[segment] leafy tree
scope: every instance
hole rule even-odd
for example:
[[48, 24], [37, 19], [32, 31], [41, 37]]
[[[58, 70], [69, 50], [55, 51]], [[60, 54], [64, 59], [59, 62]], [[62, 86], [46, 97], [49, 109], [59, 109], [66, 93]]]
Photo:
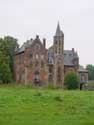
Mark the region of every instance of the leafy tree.
[[79, 83], [80, 85], [79, 79], [77, 73], [73, 72], [68, 72], [65, 76], [65, 78], [64, 82], [65, 86], [69, 89], [75, 89], [79, 88]]
[[88, 64], [86, 67], [86, 70], [88, 70], [88, 74], [89, 80], [94, 80], [94, 66], [92, 64]]
[[18, 48], [19, 46], [17, 42], [17, 39], [14, 38], [9, 36], [5, 36], [7, 37], [4, 37], [4, 39], [0, 39], [0, 49], [6, 56], [7, 57], [9, 58], [9, 65], [12, 76], [13, 78], [13, 64], [14, 56], [14, 52], [15, 48]]
[[9, 61], [8, 56], [7, 58], [5, 54], [4, 56], [4, 54], [1, 50], [0, 52], [0, 82], [4, 83], [8, 83], [11, 82], [12, 78], [11, 77], [11, 73], [9, 65]]

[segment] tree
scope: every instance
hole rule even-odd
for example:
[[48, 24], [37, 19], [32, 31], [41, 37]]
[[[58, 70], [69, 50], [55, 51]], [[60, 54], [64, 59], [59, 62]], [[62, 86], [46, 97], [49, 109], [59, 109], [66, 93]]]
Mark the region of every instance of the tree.
[[19, 48], [19, 46], [17, 42], [17, 39], [14, 38], [9, 36], [5, 36], [7, 37], [4, 37], [4, 39], [0, 39], [0, 49], [6, 56], [7, 57], [9, 58], [9, 65], [12, 76], [13, 79], [13, 66], [14, 56], [14, 52], [15, 48]]
[[7, 58], [5, 54], [4, 56], [4, 54], [1, 50], [0, 53], [0, 82], [3, 83], [7, 83], [11, 82], [12, 78], [11, 77], [11, 71], [10, 70], [8, 56]]
[[68, 72], [65, 76], [64, 85], [69, 89], [75, 89], [79, 88], [80, 83], [79, 80], [77, 73], [73, 72]]
[[89, 80], [94, 80], [94, 66], [92, 64], [88, 64], [86, 67], [86, 70], [88, 70], [88, 76]]

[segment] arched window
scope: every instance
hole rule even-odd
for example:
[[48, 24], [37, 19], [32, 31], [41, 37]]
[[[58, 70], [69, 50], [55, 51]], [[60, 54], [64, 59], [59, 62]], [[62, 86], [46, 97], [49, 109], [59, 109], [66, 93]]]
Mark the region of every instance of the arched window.
[[57, 47], [55, 47], [55, 53], [57, 53]]
[[39, 79], [39, 73], [40, 72], [36, 71], [34, 73], [34, 83], [36, 83], [36, 85], [40, 82]]

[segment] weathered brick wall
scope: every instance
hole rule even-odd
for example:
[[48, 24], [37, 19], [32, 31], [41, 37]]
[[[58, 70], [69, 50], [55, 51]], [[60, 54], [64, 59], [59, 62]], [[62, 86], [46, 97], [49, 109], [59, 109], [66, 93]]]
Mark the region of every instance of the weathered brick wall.
[[22, 82], [26, 84], [32, 84], [34, 83], [35, 71], [39, 72], [39, 79], [40, 83], [38, 84], [43, 84], [43, 85], [48, 83], [48, 67], [47, 58], [48, 60], [47, 55], [47, 51], [44, 45], [43, 46], [38, 38], [34, 41], [34, 43], [31, 47], [25, 48], [25, 49], [23, 53], [20, 53], [16, 55], [15, 56], [14, 63], [15, 61], [14, 66], [14, 77], [16, 82], [18, 82], [22, 83]]

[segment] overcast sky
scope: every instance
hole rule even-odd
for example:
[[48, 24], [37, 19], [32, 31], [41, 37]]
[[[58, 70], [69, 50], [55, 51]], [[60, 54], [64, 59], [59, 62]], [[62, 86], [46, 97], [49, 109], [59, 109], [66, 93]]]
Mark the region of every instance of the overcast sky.
[[53, 44], [53, 37], [56, 31], [57, 23], [59, 20], [61, 28], [63, 31], [65, 35], [64, 48], [68, 50], [68, 49], [75, 48], [77, 51], [79, 55], [80, 59], [80, 64], [84, 65], [89, 64], [94, 64], [94, 0], [0, 0], [0, 37], [2, 37], [8, 35], [18, 38], [20, 44], [22, 45], [22, 43], [31, 38], [35, 38], [36, 34], [40, 35], [41, 40], [44, 36], [47, 40], [47, 47], [48, 47]]

